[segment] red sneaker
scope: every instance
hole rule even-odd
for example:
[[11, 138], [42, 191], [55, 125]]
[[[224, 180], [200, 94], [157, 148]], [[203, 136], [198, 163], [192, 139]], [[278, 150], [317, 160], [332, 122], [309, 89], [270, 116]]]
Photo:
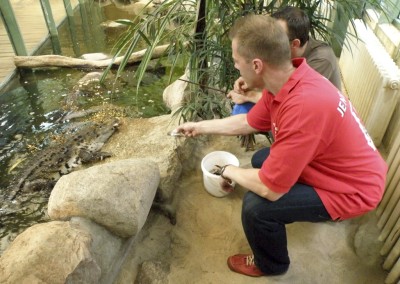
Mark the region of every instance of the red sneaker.
[[228, 258], [227, 263], [229, 267], [232, 271], [253, 277], [258, 277], [266, 275], [262, 271], [258, 269], [254, 262], [254, 255], [242, 254], [236, 254], [238, 255], [231, 256]]

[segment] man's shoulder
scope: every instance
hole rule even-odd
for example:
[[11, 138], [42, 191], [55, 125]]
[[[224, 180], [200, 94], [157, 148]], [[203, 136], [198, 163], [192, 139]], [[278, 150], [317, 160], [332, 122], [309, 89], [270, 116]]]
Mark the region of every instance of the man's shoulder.
[[309, 41], [308, 42], [312, 49], [313, 48], [326, 48], [331, 49], [331, 47], [327, 42], [313, 38], [314, 37], [309, 37]]
[[338, 59], [335, 54], [332, 48], [325, 42], [310, 38], [309, 42], [309, 46], [307, 46], [307, 50], [305, 56], [309, 66], [315, 70], [326, 78], [330, 81], [340, 90], [341, 88], [341, 80]]
[[308, 42], [307, 51], [308, 51], [305, 57], [307, 58], [314, 57], [324, 57], [328, 56], [331, 57], [335, 57], [335, 55], [331, 46], [327, 43], [325, 42], [311, 38]]

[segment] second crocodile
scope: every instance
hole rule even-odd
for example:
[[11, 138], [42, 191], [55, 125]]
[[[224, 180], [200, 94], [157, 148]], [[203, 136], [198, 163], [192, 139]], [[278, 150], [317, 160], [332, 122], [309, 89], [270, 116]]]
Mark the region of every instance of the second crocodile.
[[109, 153], [100, 151], [105, 142], [113, 135], [119, 125], [118, 120], [114, 119], [103, 123], [93, 122], [87, 122], [74, 133], [63, 137], [59, 141], [52, 144], [42, 151], [40, 151], [30, 160], [31, 162], [22, 170], [20, 175], [16, 180], [9, 197], [12, 201], [21, 192], [39, 191], [45, 189], [51, 190], [57, 181], [61, 176], [72, 172], [75, 168], [81, 164], [103, 159], [112, 155]]

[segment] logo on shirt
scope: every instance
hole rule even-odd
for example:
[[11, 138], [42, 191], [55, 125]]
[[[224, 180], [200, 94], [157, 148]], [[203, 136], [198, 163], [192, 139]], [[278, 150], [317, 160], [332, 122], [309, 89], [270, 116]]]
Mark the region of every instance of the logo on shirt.
[[343, 118], [346, 111], [346, 98], [339, 92], [338, 91], [339, 97], [339, 103], [337, 109], [341, 116]]
[[272, 123], [273, 125], [274, 136], [276, 139], [277, 135], [279, 128], [277, 127], [275, 122]]

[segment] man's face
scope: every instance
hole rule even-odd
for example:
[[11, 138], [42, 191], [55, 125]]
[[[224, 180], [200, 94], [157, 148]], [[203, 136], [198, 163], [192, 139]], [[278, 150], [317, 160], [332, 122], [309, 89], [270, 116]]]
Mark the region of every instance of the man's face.
[[[260, 86], [260, 79], [259, 77], [254, 70], [253, 62], [252, 60], [248, 61], [243, 57], [239, 55], [237, 51], [238, 47], [237, 39], [233, 39], [232, 42], [232, 56], [234, 63], [234, 67], [238, 70], [239, 70], [241, 76], [244, 80], [250, 89], [255, 88], [259, 88]], [[262, 87], [262, 82], [261, 85]]]

